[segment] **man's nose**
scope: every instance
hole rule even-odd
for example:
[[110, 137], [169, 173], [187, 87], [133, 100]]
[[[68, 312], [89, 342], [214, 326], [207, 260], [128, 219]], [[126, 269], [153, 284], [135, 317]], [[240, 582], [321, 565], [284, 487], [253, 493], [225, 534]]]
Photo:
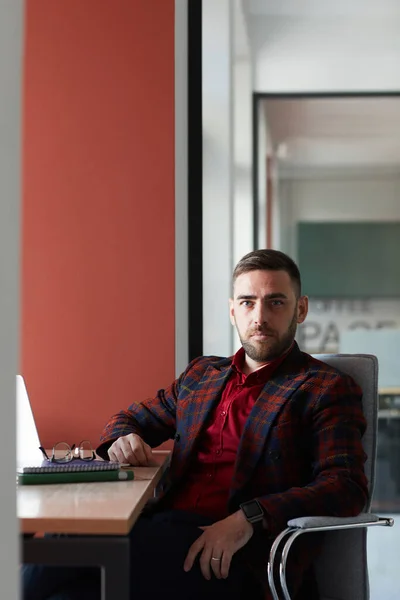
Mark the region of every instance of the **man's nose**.
[[255, 307], [253, 315], [254, 323], [259, 326], [264, 326], [267, 320], [267, 314], [266, 308], [262, 305], [260, 304]]

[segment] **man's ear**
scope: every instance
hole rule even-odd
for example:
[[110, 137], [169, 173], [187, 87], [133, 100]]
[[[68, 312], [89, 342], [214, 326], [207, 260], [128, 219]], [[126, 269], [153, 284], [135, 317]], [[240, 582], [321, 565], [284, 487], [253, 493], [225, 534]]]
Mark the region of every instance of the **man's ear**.
[[229, 308], [230, 320], [232, 325], [235, 325], [234, 310], [234, 301], [231, 297], [231, 299], [229, 299]]
[[303, 323], [307, 316], [308, 312], [308, 297], [306, 296], [302, 296], [298, 299], [297, 308], [297, 323], [299, 324]]

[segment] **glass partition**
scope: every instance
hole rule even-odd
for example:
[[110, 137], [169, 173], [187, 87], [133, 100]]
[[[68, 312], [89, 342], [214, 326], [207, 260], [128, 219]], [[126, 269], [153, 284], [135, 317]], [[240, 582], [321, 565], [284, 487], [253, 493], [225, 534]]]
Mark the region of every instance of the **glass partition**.
[[[298, 262], [303, 279], [303, 292], [309, 296], [310, 306], [308, 318], [298, 331], [297, 340], [302, 350], [311, 353], [363, 353], [377, 355], [379, 362], [379, 407], [377, 472], [373, 511], [400, 519], [400, 99], [396, 94], [327, 96], [261, 95], [257, 96], [257, 111], [263, 118], [264, 145], [259, 142], [260, 129], [256, 135], [256, 149], [268, 147], [268, 156], [255, 158], [254, 166], [263, 165], [266, 159], [273, 162], [274, 184], [268, 193], [260, 186], [255, 185], [256, 226], [265, 232], [258, 237], [272, 247], [287, 252]], [[395, 527], [391, 530], [374, 531], [368, 534], [371, 598], [393, 600], [398, 597], [397, 555], [400, 549], [400, 530]]]

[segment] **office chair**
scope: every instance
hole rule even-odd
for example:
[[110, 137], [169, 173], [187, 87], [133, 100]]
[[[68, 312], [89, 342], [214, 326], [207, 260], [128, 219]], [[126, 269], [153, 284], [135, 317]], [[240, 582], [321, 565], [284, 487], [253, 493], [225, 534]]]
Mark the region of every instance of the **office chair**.
[[279, 546], [283, 545], [279, 568], [282, 591], [285, 600], [291, 600], [286, 581], [286, 568], [289, 551], [296, 538], [301, 535], [321, 531], [326, 532], [321, 553], [314, 564], [316, 577], [321, 600], [369, 600], [369, 586], [366, 543], [367, 527], [374, 526], [393, 526], [394, 521], [390, 518], [381, 518], [369, 512], [374, 488], [377, 441], [378, 389], [377, 381], [378, 371], [378, 362], [376, 356], [359, 354], [334, 354], [330, 355], [315, 355], [316, 358], [350, 375], [363, 390], [363, 410], [368, 426], [363, 438], [363, 446], [368, 458], [365, 465], [365, 471], [369, 484], [369, 499], [364, 511], [359, 516], [343, 518], [318, 516], [298, 518], [289, 521], [287, 529], [277, 536], [271, 548], [268, 566], [268, 578], [273, 600], [279, 600], [273, 576], [276, 553]]

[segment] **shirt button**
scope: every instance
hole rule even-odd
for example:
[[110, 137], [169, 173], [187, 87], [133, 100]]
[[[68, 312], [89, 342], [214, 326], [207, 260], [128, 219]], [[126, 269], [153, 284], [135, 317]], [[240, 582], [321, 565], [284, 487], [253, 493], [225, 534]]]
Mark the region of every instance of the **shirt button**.
[[211, 478], [212, 476], [211, 472], [210, 474], [209, 472], [207, 475], [207, 478]]
[[222, 451], [219, 449], [217, 451], [216, 449], [216, 454], [219, 455], [220, 455]]
[[221, 416], [226, 416], [226, 411], [222, 411], [221, 414]]

